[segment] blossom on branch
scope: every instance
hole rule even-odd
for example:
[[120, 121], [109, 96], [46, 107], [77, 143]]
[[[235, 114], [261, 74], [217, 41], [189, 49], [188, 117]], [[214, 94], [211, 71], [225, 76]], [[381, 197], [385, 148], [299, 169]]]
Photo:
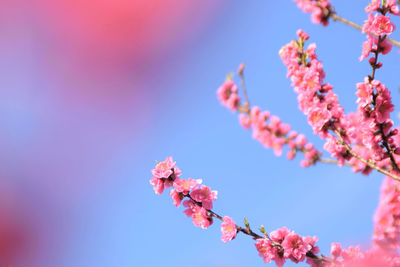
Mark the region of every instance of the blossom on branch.
[[311, 13], [311, 19], [313, 23], [318, 24], [322, 24], [327, 27], [330, 13], [331, 11], [332, 13], [332, 8], [330, 5], [330, 1], [328, 0], [294, 0], [297, 4], [300, 9], [307, 13]]
[[223, 221], [221, 225], [222, 238], [221, 238], [223, 242], [227, 242], [232, 240], [236, 237], [237, 231], [236, 225], [234, 221], [229, 217], [228, 216], [224, 216], [223, 219]]

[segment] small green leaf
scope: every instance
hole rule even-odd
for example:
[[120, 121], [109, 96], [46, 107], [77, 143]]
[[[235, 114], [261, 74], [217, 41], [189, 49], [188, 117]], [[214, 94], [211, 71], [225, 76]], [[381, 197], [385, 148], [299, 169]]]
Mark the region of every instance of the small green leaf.
[[247, 229], [250, 228], [247, 217], [244, 218], [244, 223]]
[[260, 232], [264, 234], [266, 233], [266, 231], [263, 225], [262, 224], [260, 229], [259, 227]]

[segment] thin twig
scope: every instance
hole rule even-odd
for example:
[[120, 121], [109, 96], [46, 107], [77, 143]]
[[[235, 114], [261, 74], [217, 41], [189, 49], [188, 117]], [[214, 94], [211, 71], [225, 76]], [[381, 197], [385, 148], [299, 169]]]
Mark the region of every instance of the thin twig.
[[248, 108], [250, 105], [249, 98], [248, 98], [245, 82], [244, 75], [244, 71], [242, 70], [243, 71], [239, 71], [239, 73], [238, 73], [240, 77], [241, 81], [242, 88], [245, 100], [245, 104]]
[[[360, 31], [362, 30], [362, 26], [361, 26], [354, 22], [344, 18], [338, 15], [334, 12], [333, 11], [330, 15], [330, 16], [333, 20], [334, 21], [338, 21], [343, 23], [356, 29]], [[391, 38], [386, 38], [390, 43], [398, 47], [400, 47], [400, 42], [395, 40]], [[376, 37], [379, 37], [375, 35], [373, 35]]]
[[[256, 233], [251, 229], [249, 224], [247, 222], [247, 218], [246, 221], [246, 228], [242, 227], [235, 224], [235, 226], [238, 232], [242, 232], [246, 235], [250, 236], [255, 240], [266, 238], [270, 241], [271, 241], [272, 246], [278, 247], [279, 249], [283, 251], [283, 248], [281, 244], [272, 240], [266, 232], [263, 234], [266, 236], [262, 236]], [[319, 256], [315, 254], [310, 250], [306, 253], [306, 256], [315, 260], [322, 262], [331, 262], [331, 259], [328, 258], [324, 256], [323, 255]], [[209, 209], [205, 209], [211, 216], [223, 221], [223, 216], [220, 215], [213, 211]], [[202, 207], [202, 203], [197, 201], [193, 199], [191, 195], [189, 193], [184, 196], [194, 202], [197, 206]]]
[[[338, 161], [330, 158], [319, 158], [316, 160], [322, 163], [333, 164], [337, 165], [338, 163]], [[350, 163], [346, 162], [345, 165], [348, 166], [353, 166]]]
[[342, 146], [343, 145], [345, 147], [349, 154], [356, 158], [371, 168], [374, 169], [379, 172], [394, 179], [398, 181], [400, 181], [400, 177], [390, 172], [389, 171], [379, 167], [371, 160], [367, 160], [362, 157], [352, 150], [351, 146], [345, 142], [340, 132], [341, 131], [336, 130], [332, 131], [336, 134]]
[[[330, 164], [338, 165], [338, 161], [334, 159], [328, 158], [322, 158], [320, 157], [322, 153], [323, 152], [319, 152], [317, 156], [317, 157], [314, 158], [314, 162], [318, 162]], [[238, 112], [246, 114], [251, 117], [251, 113], [248, 105], [244, 104], [246, 105], [239, 105], [238, 110]], [[284, 144], [286, 145], [292, 140], [285, 136], [278, 136], [272, 131], [267, 127], [267, 130], [273, 135], [284, 139]], [[303, 149], [296, 148], [296, 151], [298, 151], [304, 154], [307, 152]], [[345, 165], [348, 166], [352, 166], [350, 163], [346, 162]]]

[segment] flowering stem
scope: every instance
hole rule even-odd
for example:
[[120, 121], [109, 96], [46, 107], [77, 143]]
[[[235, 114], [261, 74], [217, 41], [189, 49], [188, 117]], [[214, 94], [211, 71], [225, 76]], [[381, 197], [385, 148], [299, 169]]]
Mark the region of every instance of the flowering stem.
[[245, 100], [245, 104], [248, 108], [250, 105], [250, 103], [248, 97], [246, 88], [245, 83], [244, 74], [242, 70], [240, 73], [239, 71], [239, 77], [240, 75], [241, 82], [243, 93]]
[[362, 157], [352, 150], [351, 146], [345, 142], [339, 130], [335, 129], [334, 132], [337, 136], [342, 146], [343, 145], [345, 147], [348, 152], [348, 153], [362, 162], [371, 168], [374, 169], [379, 172], [394, 179], [398, 181], [400, 181], [400, 177], [390, 172], [389, 171], [379, 167], [371, 160], [367, 160]]
[[[235, 224], [235, 226], [238, 232], [242, 232], [246, 235], [250, 236], [255, 240], [266, 238], [270, 241], [273, 246], [277, 247], [281, 250], [283, 251], [284, 249], [281, 244], [272, 240], [266, 232], [264, 233], [265, 237], [262, 236], [256, 233], [251, 229], [249, 224], [247, 223], [245, 228], [242, 227]], [[311, 250], [306, 253], [306, 256], [313, 259], [317, 261], [326, 262], [331, 262], [331, 259], [328, 258], [324, 256], [319, 256], [315, 254], [314, 254]], [[213, 211], [209, 209], [206, 209], [207, 211], [211, 216], [223, 221], [223, 216], [220, 215]], [[191, 197], [189, 193], [188, 194], [184, 196], [188, 198], [200, 207], [202, 207], [202, 203], [195, 200]]]
[[[250, 226], [245, 228], [239, 226], [235, 224], [237, 231], [241, 232], [252, 237], [255, 240], [263, 238], [263, 237], [255, 233], [251, 230]], [[222, 221], [223, 221], [223, 216], [220, 215], [213, 211], [209, 209], [206, 209], [209, 214], [214, 217]], [[184, 196], [190, 199], [197, 205], [200, 207], [202, 207], [202, 203], [199, 202], [193, 199], [190, 195], [191, 194], [188, 194]]]
[[[361, 31], [362, 29], [362, 27], [354, 22], [346, 19], [338, 15], [337, 14], [336, 12], [332, 12], [330, 15], [330, 16], [333, 20], [334, 21], [338, 21], [343, 23], [356, 29]], [[392, 44], [398, 47], [400, 47], [400, 42], [393, 39], [387, 37], [387, 40]], [[376, 38], [377, 36], [373, 34]]]
[[[396, 172], [400, 173], [400, 170], [393, 156], [393, 149], [391, 149], [388, 143], [388, 136], [385, 135], [384, 130], [384, 124], [382, 123], [378, 123], [377, 125], [379, 128], [379, 133], [382, 138], [382, 143], [386, 150], [389, 156], [391, 163], [392, 167]], [[374, 55], [374, 64], [371, 64], [372, 68], [372, 73], [370, 77], [369, 75], [370, 82], [375, 79], [375, 73], [377, 68], [379, 68], [378, 62], [378, 58], [382, 41], [386, 38], [386, 34], [385, 36], [378, 36], [377, 48], [373, 51]], [[376, 108], [376, 103], [374, 100], [373, 103], [374, 108]]]

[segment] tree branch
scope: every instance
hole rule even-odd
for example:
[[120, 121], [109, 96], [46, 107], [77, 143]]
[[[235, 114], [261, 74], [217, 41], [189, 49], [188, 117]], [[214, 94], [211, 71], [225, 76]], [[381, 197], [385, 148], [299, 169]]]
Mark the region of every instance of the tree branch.
[[359, 160], [371, 168], [374, 169], [379, 172], [394, 179], [398, 181], [400, 181], [400, 177], [394, 174], [393, 174], [389, 171], [379, 167], [371, 160], [367, 160], [362, 157], [352, 150], [351, 146], [345, 142], [339, 130], [335, 129], [333, 132], [336, 134], [339, 140], [340, 144], [344, 146], [349, 153], [351, 155]]

